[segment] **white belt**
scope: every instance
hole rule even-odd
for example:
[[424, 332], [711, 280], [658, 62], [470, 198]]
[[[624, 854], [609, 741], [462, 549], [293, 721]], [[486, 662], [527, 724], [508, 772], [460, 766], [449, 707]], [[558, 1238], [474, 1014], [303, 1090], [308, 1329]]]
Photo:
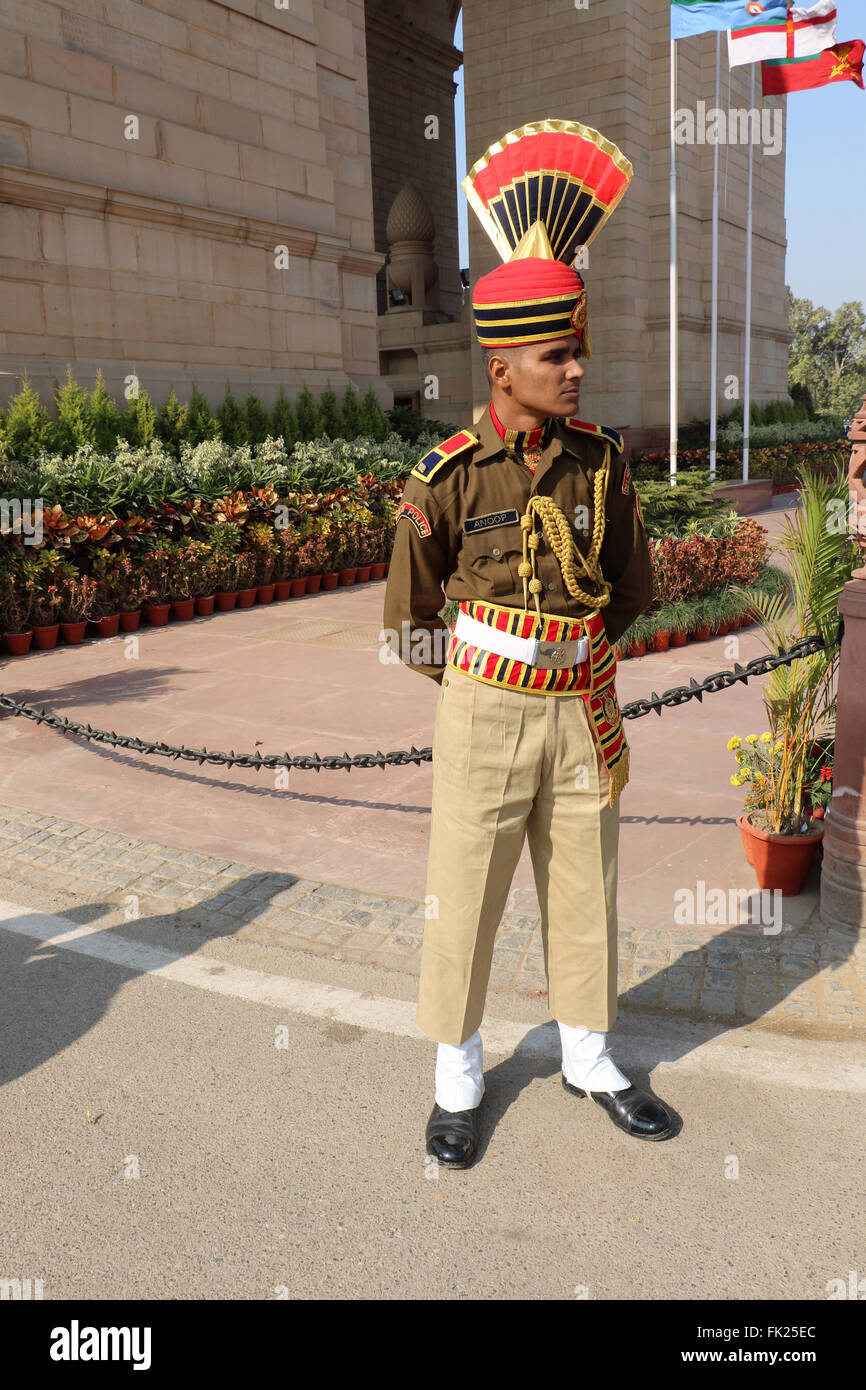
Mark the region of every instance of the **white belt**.
[[459, 611], [454, 631], [457, 638], [485, 651], [543, 669], [556, 669], [572, 667], [588, 660], [589, 643], [586, 637], [560, 642], [542, 641], [536, 638], [524, 638], [504, 632], [472, 617], [463, 611]]

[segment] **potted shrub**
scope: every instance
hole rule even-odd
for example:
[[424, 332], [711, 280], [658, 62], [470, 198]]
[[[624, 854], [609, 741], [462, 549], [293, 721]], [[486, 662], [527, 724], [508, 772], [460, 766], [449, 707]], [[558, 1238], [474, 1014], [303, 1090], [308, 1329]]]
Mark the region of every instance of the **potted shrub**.
[[250, 607], [255, 603], [258, 591], [258, 586], [256, 582], [256, 572], [257, 560], [254, 553], [244, 550], [236, 557], [237, 575], [237, 607], [242, 608]]
[[705, 597], [701, 597], [694, 600], [694, 605], [692, 623], [690, 634], [694, 641], [708, 641], [711, 636], [711, 618], [708, 611]]
[[188, 621], [195, 616], [195, 594], [200, 578], [197, 542], [187, 539], [171, 542], [167, 548], [169, 560], [169, 590], [171, 613], [177, 620]]
[[235, 608], [237, 601], [238, 579], [237, 553], [242, 542], [238, 526], [231, 522], [211, 523], [207, 530], [207, 543], [211, 552], [211, 563], [213, 567], [212, 583], [215, 591], [217, 611], [230, 611]]
[[275, 592], [274, 568], [279, 546], [273, 527], [261, 522], [246, 526], [245, 541], [254, 560], [253, 576], [257, 589], [257, 595], [259, 603], [269, 603], [273, 601]]
[[691, 610], [689, 604], [684, 600], [675, 600], [662, 606], [658, 616], [658, 622], [660, 626], [668, 628], [670, 633], [670, 647], [681, 647], [686, 645], [691, 617]]
[[146, 582], [145, 609], [149, 623], [153, 626], [161, 626], [167, 624], [171, 608], [172, 570], [171, 542], [158, 539], [142, 556], [142, 565]]
[[668, 650], [670, 639], [670, 629], [665, 624], [664, 607], [651, 615], [651, 629], [648, 638], [648, 648], [655, 652], [663, 652]]
[[94, 582], [94, 597], [88, 620], [96, 626], [100, 636], [105, 637], [115, 636], [118, 632], [121, 603], [119, 584], [125, 570], [131, 571], [131, 561], [121, 553], [113, 552], [104, 547], [98, 547], [91, 555], [91, 577]]
[[739, 786], [751, 783], [744, 811], [738, 822], [747, 856], [755, 866], [760, 886], [794, 895], [800, 891], [824, 830], [820, 821], [807, 819], [806, 806], [815, 789], [814, 763], [833, 736], [836, 703], [838, 598], [857, 562], [858, 551], [853, 533], [826, 525], [834, 504], [848, 505], [848, 480], [841, 468], [835, 480], [817, 477], [801, 465], [797, 470], [802, 482], [801, 504], [776, 542], [786, 552], [792, 576], [790, 593], [767, 594], [759, 589], [738, 591], [737, 598], [750, 600], [771, 651], [782, 651], [812, 632], [824, 637], [825, 649], [769, 672], [762, 696], [770, 727], [761, 737], [747, 736], [745, 748], [738, 738], [728, 743], [740, 766], [732, 781]]
[[0, 625], [7, 648], [14, 655], [26, 654], [30, 648], [32, 637], [30, 622], [35, 586], [32, 578], [23, 573], [8, 569], [0, 573]]
[[56, 645], [59, 634], [59, 618], [62, 598], [58, 585], [58, 579], [62, 562], [57, 552], [46, 547], [38, 551], [35, 563], [37, 572], [30, 620], [33, 634], [33, 647], [43, 650], [50, 649]]
[[58, 578], [58, 589], [61, 595], [61, 601], [59, 613], [61, 632], [65, 641], [71, 645], [79, 644], [83, 639], [91, 607], [95, 599], [95, 583], [90, 576], [82, 574], [70, 563], [64, 563], [62, 573]]
[[216, 597], [216, 588], [217, 568], [212, 547], [204, 541], [195, 540], [188, 543], [187, 552], [187, 563], [190, 574], [190, 592], [194, 602], [195, 616], [207, 616], [213, 613]]
[[273, 573], [276, 601], [283, 601], [292, 596], [300, 596], [306, 591], [306, 580], [297, 576], [297, 536], [293, 527], [288, 526], [278, 530], [276, 537], [277, 545]]
[[640, 614], [622, 635], [619, 640], [619, 646], [630, 658], [634, 658], [645, 655], [647, 647], [647, 638], [652, 626], [651, 621], [646, 614]]
[[114, 581], [115, 585], [115, 599], [119, 615], [119, 629], [123, 632], [136, 631], [139, 627], [142, 609], [147, 593], [147, 578], [139, 559], [124, 554], [115, 557]]

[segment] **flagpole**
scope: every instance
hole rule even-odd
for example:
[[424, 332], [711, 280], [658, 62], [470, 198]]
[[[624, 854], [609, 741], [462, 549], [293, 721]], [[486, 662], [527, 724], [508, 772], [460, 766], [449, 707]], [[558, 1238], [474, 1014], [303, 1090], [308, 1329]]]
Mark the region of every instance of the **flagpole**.
[[[751, 391], [750, 386], [751, 352], [752, 263], [753, 193], [753, 143], [750, 137], [748, 157], [748, 193], [746, 227], [746, 281], [744, 377], [743, 430], [743, 449], [742, 480], [747, 482], [749, 474], [749, 450]], [[750, 68], [750, 111], [754, 111], [755, 91], [755, 73], [756, 63], [751, 63]]]
[[[710, 404], [710, 479], [714, 481], [716, 474], [717, 432], [718, 331], [718, 261], [719, 239], [719, 141], [715, 140], [713, 150], [712, 240], [711, 323]], [[715, 73], [715, 110], [719, 110], [721, 31], [716, 31]]]
[[676, 485], [678, 431], [678, 295], [677, 272], [677, 199], [675, 121], [676, 99], [676, 41], [672, 39], [670, 45], [670, 312], [669, 336], [670, 342], [670, 398], [669, 402], [670, 424], [670, 486]]

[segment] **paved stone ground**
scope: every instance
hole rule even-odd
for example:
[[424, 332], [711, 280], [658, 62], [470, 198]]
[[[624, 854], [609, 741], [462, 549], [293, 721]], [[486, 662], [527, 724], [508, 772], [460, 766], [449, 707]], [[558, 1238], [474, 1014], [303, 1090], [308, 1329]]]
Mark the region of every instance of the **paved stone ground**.
[[[367, 893], [113, 833], [71, 821], [0, 805], [0, 859], [4, 884], [50, 885], [74, 897], [95, 895], [128, 908], [130, 919], [175, 911], [209, 937], [230, 934], [240, 940], [418, 975], [426, 907], [422, 901]], [[735, 1024], [761, 1020], [762, 1028], [827, 1037], [866, 1035], [866, 942], [823, 927], [814, 890], [784, 903], [784, 924], [776, 935], [767, 935], [759, 921], [725, 930], [668, 931], [620, 923], [620, 1007]], [[506, 912], [498, 936], [490, 982], [492, 991], [543, 999], [546, 987], [538, 917]]]

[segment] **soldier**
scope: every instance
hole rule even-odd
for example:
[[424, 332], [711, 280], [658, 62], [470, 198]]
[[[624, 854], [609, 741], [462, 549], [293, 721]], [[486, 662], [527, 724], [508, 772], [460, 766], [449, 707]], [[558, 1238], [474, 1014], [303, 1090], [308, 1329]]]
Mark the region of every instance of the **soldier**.
[[[585, 286], [577, 271], [554, 255], [548, 230], [563, 213], [552, 196], [545, 217], [517, 237], [509, 261], [477, 282], [472, 300], [476, 330], [486, 362], [492, 400], [473, 429], [460, 432], [421, 459], [407, 481], [400, 506], [385, 601], [385, 627], [397, 635], [400, 658], [440, 684], [433, 743], [433, 790], [427, 890], [432, 915], [425, 925], [418, 1004], [418, 1026], [437, 1043], [434, 1105], [426, 1131], [427, 1150], [446, 1166], [467, 1167], [476, 1153], [478, 1110], [484, 1091], [480, 1032], [495, 938], [524, 840], [528, 837], [539, 904], [550, 1012], [560, 1025], [564, 1089], [577, 1096], [591, 1094], [625, 1133], [656, 1141], [672, 1134], [672, 1117], [658, 1100], [630, 1083], [606, 1050], [606, 1034], [617, 1013], [617, 916], [618, 797], [628, 778], [628, 752], [616, 697], [611, 645], [650, 603], [652, 585], [648, 542], [618, 432], [577, 419], [582, 356], [589, 356]], [[443, 593], [460, 604], [453, 636], [441, 617]]]

